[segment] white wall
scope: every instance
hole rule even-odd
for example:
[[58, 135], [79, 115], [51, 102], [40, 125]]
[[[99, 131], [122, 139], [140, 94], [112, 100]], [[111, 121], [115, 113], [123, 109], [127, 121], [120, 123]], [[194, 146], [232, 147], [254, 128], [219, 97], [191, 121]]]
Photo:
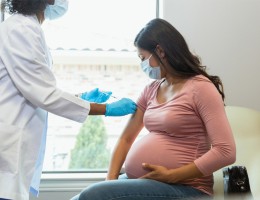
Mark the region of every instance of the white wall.
[[191, 50], [200, 56], [203, 64], [208, 66], [209, 73], [220, 76], [223, 82], [226, 95], [226, 104], [229, 105], [243, 106], [255, 109], [260, 110], [260, 20], [260, 0], [163, 0], [163, 17], [177, 28], [185, 38]]

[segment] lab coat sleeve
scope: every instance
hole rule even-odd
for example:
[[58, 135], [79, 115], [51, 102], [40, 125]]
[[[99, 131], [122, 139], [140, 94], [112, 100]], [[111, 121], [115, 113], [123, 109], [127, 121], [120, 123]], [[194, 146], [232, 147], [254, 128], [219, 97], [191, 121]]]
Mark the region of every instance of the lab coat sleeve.
[[33, 23], [21, 23], [8, 31], [7, 39], [4, 43], [3, 53], [2, 59], [13, 82], [23, 97], [34, 105], [54, 114], [79, 122], [84, 122], [89, 113], [90, 107], [90, 103], [82, 100], [56, 87], [56, 81], [48, 63], [48, 52], [47, 50], [43, 32], [39, 24]]

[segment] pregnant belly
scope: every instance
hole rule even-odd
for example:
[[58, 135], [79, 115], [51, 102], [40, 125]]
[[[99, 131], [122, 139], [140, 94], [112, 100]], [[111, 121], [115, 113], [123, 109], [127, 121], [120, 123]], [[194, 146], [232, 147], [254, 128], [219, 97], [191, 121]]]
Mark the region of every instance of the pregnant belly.
[[169, 168], [175, 168], [179, 167], [181, 163], [180, 158], [179, 152], [176, 148], [176, 142], [173, 138], [168, 136], [164, 134], [153, 133], [149, 133], [138, 141], [134, 143], [127, 155], [125, 162], [125, 169], [126, 173], [129, 178], [136, 178], [140, 177], [149, 172], [142, 168], [142, 163], [146, 163], [156, 165], [160, 165]]

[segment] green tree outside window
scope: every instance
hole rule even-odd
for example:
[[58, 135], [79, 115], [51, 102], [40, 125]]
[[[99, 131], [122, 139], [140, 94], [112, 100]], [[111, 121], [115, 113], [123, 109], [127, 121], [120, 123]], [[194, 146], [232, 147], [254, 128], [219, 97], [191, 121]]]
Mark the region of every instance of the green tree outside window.
[[71, 157], [69, 167], [71, 169], [107, 169], [109, 161], [110, 153], [106, 147], [108, 137], [105, 126], [104, 127], [104, 122], [101, 116], [89, 116], [82, 126], [77, 136], [75, 146], [71, 152]]

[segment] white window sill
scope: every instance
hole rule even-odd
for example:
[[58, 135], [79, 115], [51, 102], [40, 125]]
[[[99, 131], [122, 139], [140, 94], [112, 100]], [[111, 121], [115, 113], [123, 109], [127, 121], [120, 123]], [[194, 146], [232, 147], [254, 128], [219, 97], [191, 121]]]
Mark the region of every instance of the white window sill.
[[80, 191], [91, 184], [102, 181], [104, 181], [107, 173], [103, 172], [82, 172], [78, 173], [72, 172], [74, 173], [65, 172], [67, 173], [63, 173], [57, 172], [59, 173], [43, 173], [41, 178], [40, 191], [43, 192], [50, 192], [54, 191], [56, 192], [67, 191], [65, 192], [72, 191]]

